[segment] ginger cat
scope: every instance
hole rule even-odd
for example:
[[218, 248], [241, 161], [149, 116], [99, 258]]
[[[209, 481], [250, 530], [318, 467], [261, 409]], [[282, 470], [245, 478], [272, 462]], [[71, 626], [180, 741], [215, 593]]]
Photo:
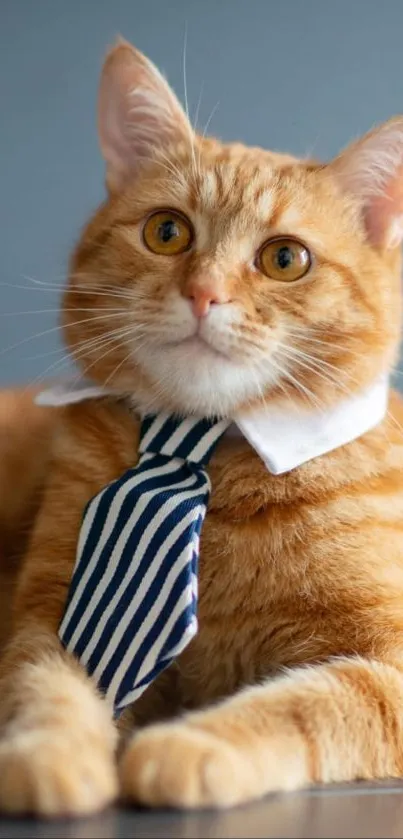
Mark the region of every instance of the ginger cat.
[[403, 775], [403, 408], [391, 391], [386, 419], [357, 439], [285, 473], [273, 476], [244, 438], [223, 437], [210, 463], [212, 495], [201, 539], [199, 633], [176, 663], [151, 685], [122, 721], [121, 745], [111, 711], [81, 667], [62, 650], [56, 635], [68, 592], [83, 507], [93, 495], [135, 463], [139, 429], [127, 398], [139, 415], [162, 410], [229, 417], [262, 404], [281, 407], [285, 414], [326, 411], [391, 371], [397, 356], [401, 320], [400, 246], [403, 235], [403, 116], [376, 128], [326, 165], [196, 136], [172, 90], [149, 61], [123, 41], [107, 56], [101, 79], [99, 106], [100, 145], [106, 162], [108, 196], [83, 233], [72, 260], [62, 316], [66, 340], [83, 371], [97, 384], [113, 386], [116, 395], [58, 409], [49, 476], [15, 595], [13, 634], [3, 658], [0, 691], [0, 808], [14, 812], [32, 811], [44, 815], [94, 812], [121, 794], [129, 801], [183, 807], [227, 807], [276, 790], [288, 790], [319, 782], [396, 777]]

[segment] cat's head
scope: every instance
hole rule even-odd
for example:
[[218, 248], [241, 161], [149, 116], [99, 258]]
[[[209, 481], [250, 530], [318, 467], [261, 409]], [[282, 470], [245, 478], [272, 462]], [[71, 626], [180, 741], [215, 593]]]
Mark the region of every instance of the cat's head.
[[197, 135], [167, 82], [147, 59], [125, 42], [119, 42], [107, 57], [102, 73], [99, 102], [99, 140], [107, 167], [108, 198], [86, 228], [73, 258], [63, 317], [67, 342], [86, 375], [123, 393], [133, 394], [142, 410], [227, 415], [260, 401], [284, 400], [289, 409], [304, 404], [318, 408], [361, 389], [395, 362], [400, 328], [400, 245], [403, 235], [403, 117], [392, 120], [356, 142], [329, 164], [317, 164], [238, 144], [223, 144]]

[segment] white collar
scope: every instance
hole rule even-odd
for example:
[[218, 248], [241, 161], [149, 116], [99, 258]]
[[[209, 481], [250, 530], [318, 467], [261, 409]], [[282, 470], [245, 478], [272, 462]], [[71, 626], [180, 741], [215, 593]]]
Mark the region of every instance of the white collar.
[[[308, 412], [303, 410], [286, 412], [283, 408], [276, 407], [256, 409], [236, 417], [228, 432], [231, 436], [242, 434], [262, 460], [271, 474], [278, 475], [292, 470], [311, 460], [349, 443], [366, 433], [380, 423], [386, 414], [388, 400], [389, 384], [388, 378], [384, 376], [361, 393], [345, 399], [332, 408]], [[36, 396], [36, 402], [41, 405], [58, 406], [75, 403], [108, 395], [114, 392], [87, 383], [76, 385], [66, 383], [41, 392]]]

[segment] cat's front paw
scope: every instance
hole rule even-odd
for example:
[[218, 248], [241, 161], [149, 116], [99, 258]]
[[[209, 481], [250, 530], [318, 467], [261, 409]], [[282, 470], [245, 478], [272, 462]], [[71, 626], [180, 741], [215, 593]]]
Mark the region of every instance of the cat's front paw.
[[111, 754], [90, 740], [86, 743], [84, 737], [80, 738], [48, 728], [25, 730], [7, 735], [0, 742], [0, 810], [9, 813], [27, 813], [45, 816], [82, 815], [98, 811], [110, 803], [117, 795], [117, 781], [115, 765]]
[[125, 799], [151, 806], [167, 806], [185, 808], [215, 807], [224, 808], [253, 799], [257, 795], [256, 772], [248, 759], [235, 748], [217, 736], [194, 726], [182, 723], [153, 726], [134, 737], [127, 747], [120, 765], [121, 789]]

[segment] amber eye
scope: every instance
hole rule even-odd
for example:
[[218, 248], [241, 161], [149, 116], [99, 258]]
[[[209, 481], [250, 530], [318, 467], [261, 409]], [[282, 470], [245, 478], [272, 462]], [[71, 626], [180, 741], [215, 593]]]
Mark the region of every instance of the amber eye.
[[154, 253], [167, 256], [179, 254], [188, 249], [193, 239], [193, 231], [190, 222], [175, 212], [169, 211], [160, 211], [155, 213], [149, 217], [144, 226], [143, 233], [144, 242], [148, 249]]
[[266, 243], [261, 250], [258, 259], [258, 267], [265, 275], [274, 280], [284, 282], [293, 282], [303, 277], [308, 271], [311, 266], [311, 256], [307, 248], [297, 241], [292, 239], [284, 238], [272, 240]]

